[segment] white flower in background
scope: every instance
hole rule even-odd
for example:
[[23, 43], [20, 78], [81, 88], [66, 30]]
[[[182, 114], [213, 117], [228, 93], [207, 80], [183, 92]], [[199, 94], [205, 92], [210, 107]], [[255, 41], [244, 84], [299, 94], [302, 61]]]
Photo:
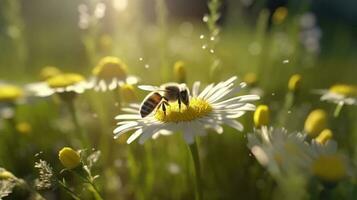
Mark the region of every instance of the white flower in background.
[[133, 76], [129, 76], [127, 73], [127, 65], [117, 57], [112, 57], [108, 56], [101, 59], [97, 65], [93, 70], [92, 72], [93, 76], [90, 81], [96, 91], [106, 91], [107, 89], [112, 90], [116, 89], [117, 88], [121, 86], [119, 85], [127, 84], [132, 85], [137, 83], [138, 79], [137, 78]]
[[26, 89], [30, 92], [34, 94], [36, 96], [45, 97], [50, 96], [56, 93], [63, 94], [70, 93], [74, 93], [78, 94], [82, 93], [86, 90], [91, 88], [91, 86], [85, 79], [82, 75], [74, 73], [62, 73], [49, 78], [45, 81], [44, 82], [34, 83], [27, 85]]
[[285, 128], [278, 129], [263, 127], [260, 129], [258, 129], [253, 133], [248, 134], [248, 146], [253, 154], [261, 165], [265, 166], [273, 175], [279, 174], [287, 172], [292, 169], [297, 170], [295, 169], [306, 168], [310, 159], [310, 152], [308, 148], [308, 144], [304, 141], [306, 136], [300, 133], [289, 133]]
[[332, 133], [322, 132], [320, 136], [314, 139], [309, 143], [305, 140], [306, 136], [299, 133], [289, 133], [284, 129], [265, 128], [267, 127], [255, 131], [255, 132], [248, 135], [248, 146], [259, 163], [268, 169], [271, 174], [276, 178], [283, 177], [287, 174], [293, 172], [306, 177], [313, 176], [326, 183], [335, 183], [348, 176], [352, 175], [349, 169], [347, 159], [343, 154], [337, 152], [337, 143], [332, 139]]
[[312, 154], [312, 159], [309, 166], [309, 172], [320, 180], [325, 183], [335, 183], [345, 178], [353, 175], [348, 163], [348, 158], [341, 153], [337, 153], [337, 143], [333, 140], [329, 139], [326, 143], [321, 143], [313, 139], [310, 146]]
[[8, 119], [13, 117], [15, 113], [13, 108], [17, 105], [20, 104], [24, 103], [28, 100], [27, 98], [28, 96], [26, 92], [21, 87], [14, 85], [6, 83], [0, 83], [0, 118], [4, 118]]
[[210, 84], [201, 92], [199, 92], [200, 82], [195, 82], [193, 85], [189, 106], [182, 106], [180, 111], [177, 101], [167, 106], [166, 115], [162, 109], [157, 109], [143, 119], [139, 112], [140, 105], [135, 104], [131, 104], [129, 108], [122, 109], [129, 114], [120, 114], [115, 118], [121, 121], [117, 123], [118, 127], [114, 130], [115, 138], [123, 134], [134, 130], [134, 132], [127, 141], [129, 144], [139, 137], [139, 143], [143, 143], [149, 138], [156, 138], [162, 130], [173, 132], [182, 132], [185, 140], [189, 144], [193, 144], [195, 136], [205, 135], [207, 128], [215, 130], [219, 134], [223, 133], [222, 125], [227, 125], [232, 127], [239, 131], [243, 131], [243, 125], [235, 120], [249, 111], [254, 111], [256, 106], [249, 102], [258, 100], [260, 96], [254, 95], [235, 96], [245, 84], [237, 86], [233, 85], [237, 77], [232, 77], [226, 81], [215, 84]]
[[316, 90], [317, 93], [322, 95], [320, 99], [322, 100], [320, 101], [326, 101], [331, 102], [336, 104], [340, 104], [345, 105], [343, 104], [349, 105], [353, 105], [357, 104], [357, 86], [355, 85], [339, 84], [335, 84], [328, 89], [318, 90]]

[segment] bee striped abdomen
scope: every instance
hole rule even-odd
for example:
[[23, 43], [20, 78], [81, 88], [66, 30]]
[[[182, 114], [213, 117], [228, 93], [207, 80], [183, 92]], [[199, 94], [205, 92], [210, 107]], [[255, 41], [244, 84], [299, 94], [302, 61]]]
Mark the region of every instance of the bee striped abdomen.
[[143, 102], [140, 108], [140, 114], [142, 118], [143, 118], [150, 114], [157, 106], [161, 101], [162, 97], [158, 92], [153, 92], [149, 94]]

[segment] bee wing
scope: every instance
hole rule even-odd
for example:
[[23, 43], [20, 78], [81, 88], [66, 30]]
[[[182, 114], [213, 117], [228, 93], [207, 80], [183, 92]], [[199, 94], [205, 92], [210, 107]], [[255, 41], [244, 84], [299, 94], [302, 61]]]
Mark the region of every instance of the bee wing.
[[165, 91], [165, 90], [159, 87], [150, 85], [139, 85], [138, 88], [142, 89], [140, 90], [151, 91]]

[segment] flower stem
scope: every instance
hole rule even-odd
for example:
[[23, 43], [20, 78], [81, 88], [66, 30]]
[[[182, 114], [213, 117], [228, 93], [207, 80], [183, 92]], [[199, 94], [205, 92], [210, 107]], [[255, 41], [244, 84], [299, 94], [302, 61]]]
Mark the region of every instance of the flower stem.
[[203, 200], [202, 186], [201, 171], [200, 160], [198, 150], [197, 142], [195, 140], [194, 143], [189, 145], [192, 158], [194, 162], [195, 174], [196, 181], [195, 194], [195, 199], [198, 200]]
[[69, 100], [71, 101], [67, 101], [68, 108], [71, 115], [72, 120], [74, 124], [77, 134], [79, 134], [79, 138], [82, 144], [82, 148], [84, 147], [88, 147], [89, 143], [88, 138], [86, 136], [79, 123], [78, 117], [76, 111], [73, 100]]
[[92, 192], [93, 195], [95, 200], [103, 200], [103, 199], [100, 194], [98, 189], [93, 181], [93, 177], [89, 174], [87, 175], [90, 177], [84, 176], [80, 173], [76, 171], [73, 171], [75, 175], [76, 174], [86, 185], [87, 183], [89, 187], [87, 189], [91, 192]]
[[81, 198], [69, 188], [65, 185], [62, 181], [58, 180], [59, 185], [74, 199], [77, 200], [81, 200]]
[[332, 115], [336, 118], [339, 116], [342, 109], [344, 105], [344, 103], [343, 102], [339, 102], [336, 107], [334, 111], [334, 115]]

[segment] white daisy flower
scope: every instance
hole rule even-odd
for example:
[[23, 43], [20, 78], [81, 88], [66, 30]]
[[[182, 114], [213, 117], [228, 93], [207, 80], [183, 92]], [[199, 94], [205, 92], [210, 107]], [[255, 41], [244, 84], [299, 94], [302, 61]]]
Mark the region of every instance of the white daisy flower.
[[36, 96], [45, 97], [50, 96], [56, 93], [60, 94], [64, 94], [73, 93], [78, 94], [82, 93], [86, 90], [91, 88], [91, 86], [85, 79], [82, 75], [74, 73], [62, 73], [64, 74], [59, 74], [47, 79], [45, 82], [34, 83], [30, 84], [27, 85], [27, 90], [34, 94]]
[[289, 133], [284, 129], [276, 129], [264, 127], [261, 129], [257, 130], [253, 133], [248, 135], [248, 146], [260, 164], [267, 168], [272, 175], [278, 177], [284, 176], [291, 172], [297, 173], [306, 177], [313, 176], [317, 177], [324, 182], [336, 182], [351, 174], [347, 164], [347, 160], [345, 156], [337, 152], [337, 143], [331, 139], [323, 143], [314, 138], [309, 144], [306, 140], [306, 135], [299, 133]]
[[27, 98], [26, 100], [27, 95], [24, 90], [20, 87], [13, 85], [5, 83], [0, 83], [0, 118], [12, 118], [14, 115], [14, 111], [13, 107], [19, 104], [26, 102]]
[[102, 91], [113, 90], [119, 87], [123, 84], [128, 84], [132, 85], [137, 83], [138, 82], [138, 78], [134, 76], [129, 76], [127, 73], [127, 65], [117, 57], [112, 57], [108, 56], [101, 59], [98, 64], [93, 70], [92, 72], [93, 76], [90, 81], [90, 82], [93, 86], [93, 88], [97, 91]]
[[353, 85], [341, 84], [335, 84], [328, 89], [318, 90], [316, 92], [323, 95], [320, 97], [321, 101], [326, 101], [342, 105], [346, 104], [347, 105], [356, 105], [357, 103], [357, 86]]
[[243, 131], [243, 125], [234, 119], [243, 115], [248, 111], [254, 111], [256, 106], [249, 102], [258, 100], [260, 96], [252, 95], [234, 96], [246, 84], [240, 84], [237, 88], [234, 84], [236, 77], [232, 77], [226, 81], [215, 84], [210, 84], [201, 92], [199, 92], [200, 82], [193, 83], [192, 93], [190, 97], [190, 102], [188, 107], [184, 106], [179, 111], [179, 106], [177, 102], [171, 103], [167, 106], [166, 115], [163, 110], [158, 108], [143, 119], [139, 113], [140, 105], [135, 104], [131, 104], [129, 108], [122, 109], [129, 114], [120, 114], [115, 118], [121, 121], [117, 123], [118, 127], [114, 131], [115, 139], [126, 132], [135, 131], [126, 142], [130, 143], [139, 137], [139, 143], [143, 143], [150, 137], [154, 138], [160, 134], [164, 130], [165, 135], [169, 131], [174, 132], [178, 131], [183, 133], [184, 138], [188, 144], [193, 144], [195, 136], [206, 134], [206, 128], [214, 129], [219, 134], [223, 133], [222, 125], [226, 124], [240, 131]]
[[265, 127], [260, 128], [262, 129], [256, 129], [254, 133], [248, 134], [248, 146], [251, 150], [252, 153], [256, 158], [260, 164], [264, 166], [274, 175], [288, 172], [292, 169], [296, 170], [297, 169], [306, 168], [311, 160], [310, 153], [308, 146], [308, 143], [305, 142], [305, 136], [300, 133], [289, 133], [285, 128], [277, 129]]
[[311, 151], [311, 157], [312, 159], [307, 170], [314, 176], [318, 178], [325, 183], [335, 183], [347, 177], [353, 176], [353, 173], [349, 165], [348, 158], [344, 154], [337, 152], [337, 143], [333, 140], [329, 140], [325, 143], [320, 143], [316, 140], [312, 140], [310, 147]]

